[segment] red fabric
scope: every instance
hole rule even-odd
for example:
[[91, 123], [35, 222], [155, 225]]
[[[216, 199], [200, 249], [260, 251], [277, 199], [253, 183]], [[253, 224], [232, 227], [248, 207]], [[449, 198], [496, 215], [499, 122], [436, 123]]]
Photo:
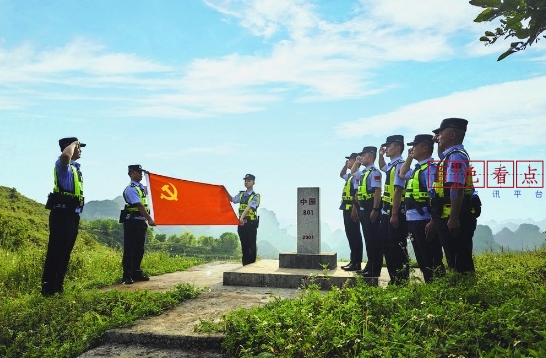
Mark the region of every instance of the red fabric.
[[239, 221], [230, 203], [230, 196], [224, 186], [195, 182], [163, 176], [150, 173], [148, 175], [149, 192], [152, 200], [154, 220], [157, 225], [238, 225]]

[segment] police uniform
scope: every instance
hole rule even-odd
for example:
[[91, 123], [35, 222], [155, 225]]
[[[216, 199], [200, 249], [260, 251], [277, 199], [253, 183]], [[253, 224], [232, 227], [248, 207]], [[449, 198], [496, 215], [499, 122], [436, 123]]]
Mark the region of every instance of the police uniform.
[[[63, 291], [63, 285], [71, 253], [77, 237], [79, 227], [80, 215], [84, 207], [83, 186], [83, 179], [79, 163], [71, 159], [67, 165], [63, 164], [60, 156], [55, 163], [54, 172], [54, 190], [49, 195], [46, 208], [51, 210], [49, 217], [49, 228], [50, 232], [42, 279], [42, 295], [49, 296]], [[59, 139], [59, 146], [62, 151], [78, 139], [73, 137]], [[79, 147], [86, 147], [85, 143], [80, 143]]]
[[[131, 180], [130, 184], [126, 187], [123, 193], [123, 197], [126, 203], [123, 213], [126, 216], [123, 218], [124, 242], [122, 263], [123, 271], [123, 283], [130, 284], [134, 281], [148, 281], [149, 277], [143, 274], [141, 267], [141, 263], [143, 258], [146, 235], [148, 226], [145, 218], [139, 211], [136, 204], [141, 203], [149, 214], [149, 208], [147, 202], [147, 192], [145, 187], [139, 182]], [[141, 165], [128, 165], [128, 172], [135, 171], [143, 171]]]
[[[355, 195], [358, 188], [358, 182], [355, 176], [350, 173], [346, 173], [343, 177], [345, 181], [342, 193], [342, 199], [340, 208], [343, 212], [344, 227], [350, 250], [350, 261], [348, 265], [340, 267], [344, 270], [349, 271], [354, 271], [361, 270], [361, 266], [363, 257], [363, 247], [362, 236], [360, 230], [360, 225], [358, 219], [356, 222], [352, 219], [351, 215], [353, 207], [356, 203], [355, 199]], [[359, 153], [353, 153], [345, 159], [352, 159], [357, 157]]]
[[[398, 220], [399, 224], [397, 228], [393, 227], [390, 222], [395, 186], [405, 188], [405, 180], [401, 179], [399, 175], [400, 169], [404, 162], [401, 156], [390, 159], [392, 160], [381, 169], [386, 173], [386, 176], [382, 199], [381, 237], [383, 250], [387, 267], [389, 274], [391, 283], [400, 283], [409, 278], [409, 259], [407, 251], [407, 229], [404, 205], [404, 193], [403, 191], [398, 212]], [[403, 147], [404, 139], [403, 135], [394, 135], [387, 137], [386, 143], [381, 146], [384, 147], [394, 142], [399, 142]]]
[[[475, 271], [472, 255], [473, 245], [473, 237], [477, 223], [475, 210], [472, 203], [472, 198], [474, 191], [471, 174], [468, 170], [470, 157], [461, 143], [446, 149], [441, 153], [436, 178], [433, 187], [430, 191], [432, 212], [437, 228], [440, 240], [443, 246], [449, 268], [462, 273]], [[458, 236], [453, 236], [447, 225], [451, 212], [450, 202], [452, 195], [451, 188], [464, 188], [464, 196], [459, 215], [460, 229]], [[460, 129], [466, 132], [468, 121], [460, 118], [447, 118], [442, 121], [440, 127], [432, 131], [437, 134], [448, 128]]]
[[[414, 168], [409, 170], [404, 177], [407, 179], [405, 194], [405, 205], [408, 230], [411, 236], [411, 240], [418, 265], [424, 277], [425, 282], [431, 282], [434, 276], [443, 276], [445, 273], [445, 268], [443, 264], [443, 256], [442, 247], [439, 239], [437, 233], [428, 241], [426, 235], [425, 228], [431, 219], [429, 199], [429, 195], [428, 191], [432, 186], [436, 172], [436, 166], [434, 165], [433, 158], [429, 157], [417, 163]], [[422, 134], [416, 136], [413, 142], [406, 144], [412, 146], [421, 143], [426, 143], [432, 149], [434, 144], [432, 135]]]
[[[239, 208], [238, 212], [240, 218], [247, 206], [250, 208], [247, 215], [244, 219], [244, 225], [239, 225], [237, 231], [240, 239], [242, 251], [242, 264], [246, 265], [256, 262], [257, 248], [256, 244], [257, 240], [257, 230], [259, 222], [259, 218], [257, 215], [257, 211], [260, 204], [260, 195], [252, 190], [248, 191], [241, 191], [230, 199], [234, 203], [239, 203]], [[247, 174], [242, 180], [255, 180], [255, 176], [251, 174]]]
[[[367, 166], [357, 173], [357, 178], [359, 182], [357, 193], [357, 201], [359, 209], [359, 219], [362, 227], [362, 231], [366, 248], [367, 262], [364, 268], [359, 273], [366, 277], [377, 277], [380, 275], [383, 263], [383, 252], [381, 244], [380, 227], [380, 220], [381, 218], [380, 207], [374, 207], [374, 195], [376, 188], [381, 188], [381, 172], [372, 164]], [[363, 148], [361, 155], [368, 153], [377, 154], [377, 147], [368, 146]], [[373, 223], [370, 218], [372, 211], [379, 212], [376, 219]]]

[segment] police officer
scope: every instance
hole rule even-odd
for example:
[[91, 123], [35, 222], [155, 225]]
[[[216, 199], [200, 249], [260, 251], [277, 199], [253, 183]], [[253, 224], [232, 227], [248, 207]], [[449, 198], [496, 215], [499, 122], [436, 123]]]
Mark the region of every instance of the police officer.
[[[408, 152], [408, 156], [402, 167], [399, 174], [402, 179], [407, 180], [405, 192], [405, 203], [407, 224], [418, 265], [427, 283], [431, 282], [435, 276], [444, 276], [445, 268], [443, 264], [443, 257], [442, 246], [435, 230], [434, 223], [431, 219], [428, 189], [432, 187], [436, 170], [432, 156], [434, 144], [432, 135], [424, 134], [415, 135], [414, 141], [406, 144], [413, 147]], [[417, 162], [414, 169], [409, 169], [414, 158]]]
[[[407, 251], [407, 231], [404, 204], [404, 197], [405, 181], [398, 174], [404, 162], [401, 155], [404, 147], [404, 137], [401, 135], [392, 135], [387, 138], [385, 143], [381, 145], [379, 160], [379, 164], [382, 171], [386, 173], [386, 176], [382, 199], [382, 207], [381, 230], [382, 245], [386, 263], [390, 278], [390, 284], [400, 284], [409, 279], [409, 259]], [[390, 162], [386, 165], [384, 155], [390, 158]]]
[[355, 195], [358, 188], [358, 182], [355, 177], [351, 172], [353, 165], [360, 166], [360, 163], [356, 163], [357, 153], [351, 153], [349, 156], [345, 157], [346, 161], [340, 172], [340, 176], [345, 182], [342, 193], [342, 199], [340, 208], [343, 212], [344, 227], [350, 250], [350, 260], [349, 264], [340, 267], [346, 271], [356, 271], [361, 269], [363, 254], [363, 245], [358, 216], [358, 211], [356, 205]]
[[125, 215], [123, 220], [124, 234], [124, 248], [122, 261], [123, 271], [123, 278], [122, 280], [124, 284], [131, 284], [135, 281], [148, 281], [149, 277], [144, 274], [141, 268], [141, 264], [144, 253], [144, 246], [148, 226], [146, 220], [150, 226], [155, 226], [155, 223], [149, 214], [149, 209], [146, 196], [147, 194], [146, 189], [141, 183], [143, 176], [143, 170], [140, 164], [128, 165], [128, 174], [131, 179], [130, 184], [124, 189], [123, 196], [126, 203], [123, 214]]
[[231, 198], [231, 202], [240, 204], [238, 209], [240, 223], [237, 230], [240, 239], [242, 251], [242, 264], [246, 265], [256, 262], [257, 250], [256, 244], [257, 238], [257, 230], [259, 222], [259, 218], [257, 215], [257, 211], [260, 204], [260, 194], [254, 192], [253, 187], [255, 183], [255, 176], [247, 173], [243, 179], [246, 190], [240, 192]]
[[441, 153], [435, 182], [430, 192], [432, 216], [437, 228], [440, 240], [444, 249], [449, 268], [461, 273], [474, 272], [475, 270], [472, 254], [473, 244], [473, 237], [477, 222], [475, 211], [472, 204], [472, 196], [474, 191], [471, 173], [468, 169], [470, 158], [464, 147], [463, 142], [467, 129], [468, 121], [461, 118], [447, 118], [441, 121], [441, 126], [433, 131]]
[[364, 167], [359, 171], [356, 162], [351, 169], [351, 173], [357, 178], [359, 185], [356, 193], [359, 218], [362, 228], [368, 261], [363, 269], [356, 272], [364, 277], [379, 277], [383, 262], [383, 252], [381, 244], [380, 229], [381, 203], [381, 172], [373, 166], [377, 156], [377, 147], [369, 146], [365, 146], [356, 160]]
[[50, 193], [45, 207], [51, 210], [49, 218], [49, 241], [43, 271], [41, 293], [45, 296], [49, 296], [63, 292], [63, 285], [70, 258], [78, 233], [80, 217], [84, 204], [82, 174], [80, 170], [80, 165], [77, 161], [81, 156], [81, 148], [87, 145], [80, 143], [76, 137], [68, 137], [59, 140], [61, 154], [55, 163], [54, 172], [54, 184], [53, 193]]

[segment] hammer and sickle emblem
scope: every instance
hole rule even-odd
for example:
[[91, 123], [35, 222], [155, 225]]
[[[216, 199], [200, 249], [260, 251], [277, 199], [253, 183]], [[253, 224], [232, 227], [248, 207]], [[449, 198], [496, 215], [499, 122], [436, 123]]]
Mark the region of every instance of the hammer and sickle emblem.
[[[163, 192], [169, 195], [165, 195], [162, 193], [160, 196], [161, 199], [165, 199], [169, 201], [173, 201], [172, 200], [176, 201], [178, 200], [177, 195], [177, 190], [175, 186], [173, 184], [169, 183], [168, 183], [161, 188]], [[170, 190], [171, 186], [173, 190], [173, 191]]]

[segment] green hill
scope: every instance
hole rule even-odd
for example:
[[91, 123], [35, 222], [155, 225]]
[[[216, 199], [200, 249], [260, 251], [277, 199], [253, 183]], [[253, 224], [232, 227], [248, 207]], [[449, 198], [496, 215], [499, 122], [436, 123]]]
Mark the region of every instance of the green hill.
[[[44, 205], [28, 198], [18, 193], [16, 189], [0, 186], [0, 247], [8, 250], [12, 250], [29, 245], [36, 246], [43, 248], [47, 247], [49, 232], [48, 226], [49, 210], [45, 209]], [[83, 245], [93, 247], [97, 244], [92, 235], [84, 231], [79, 233], [76, 245]]]

